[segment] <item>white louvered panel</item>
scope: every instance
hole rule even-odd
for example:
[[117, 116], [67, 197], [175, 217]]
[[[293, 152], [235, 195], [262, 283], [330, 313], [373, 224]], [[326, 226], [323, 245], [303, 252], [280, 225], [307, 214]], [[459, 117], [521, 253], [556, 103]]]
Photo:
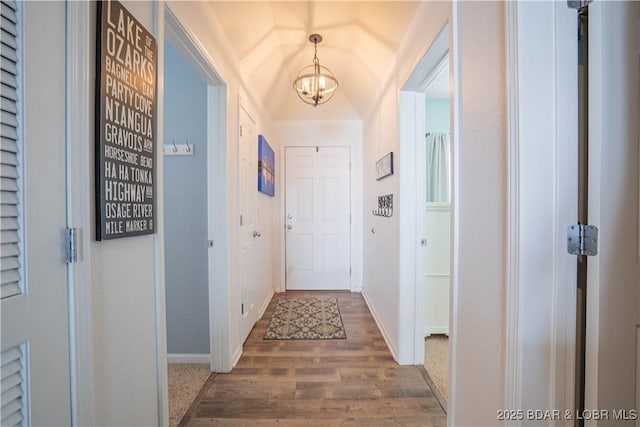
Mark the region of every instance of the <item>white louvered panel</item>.
[[0, 298], [5, 298], [22, 293], [20, 249], [20, 199], [20, 178], [19, 151], [20, 147], [18, 127], [19, 123], [19, 108], [18, 102], [20, 74], [18, 47], [18, 33], [20, 28], [17, 17], [17, 6], [15, 2], [2, 0], [0, 4], [1, 29], [0, 50], [0, 193]]
[[25, 349], [25, 344], [20, 345], [3, 351], [0, 357], [1, 361], [1, 396], [0, 401], [1, 407], [0, 411], [1, 419], [0, 425], [9, 427], [26, 425], [27, 404], [26, 399], [28, 395], [27, 390], [27, 368]]

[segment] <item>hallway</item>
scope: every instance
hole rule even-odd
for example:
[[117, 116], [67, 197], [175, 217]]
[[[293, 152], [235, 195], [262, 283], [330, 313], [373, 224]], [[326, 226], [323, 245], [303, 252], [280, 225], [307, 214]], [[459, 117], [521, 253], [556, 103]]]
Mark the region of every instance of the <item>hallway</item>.
[[[446, 426], [446, 416], [416, 366], [399, 366], [393, 359], [371, 315], [361, 294], [348, 292], [286, 292], [274, 296], [263, 316], [253, 329], [244, 346], [244, 353], [232, 373], [212, 375], [183, 420], [180, 426], [229, 425], [323, 425], [395, 425]], [[337, 298], [347, 336], [345, 340], [262, 340], [278, 298], [309, 295], [321, 297], [333, 296]]]

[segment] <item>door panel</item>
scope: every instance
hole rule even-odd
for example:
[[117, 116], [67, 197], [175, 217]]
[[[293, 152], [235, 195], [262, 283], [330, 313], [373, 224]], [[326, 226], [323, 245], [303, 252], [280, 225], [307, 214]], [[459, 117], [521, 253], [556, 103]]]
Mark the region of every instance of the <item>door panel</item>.
[[240, 130], [239, 145], [239, 174], [240, 192], [239, 196], [240, 226], [240, 255], [241, 259], [240, 290], [241, 305], [239, 309], [241, 314], [241, 341], [245, 340], [257, 320], [257, 292], [256, 259], [258, 255], [256, 249], [256, 240], [260, 234], [257, 229], [257, 194], [256, 175], [258, 170], [257, 165], [257, 146], [258, 142], [255, 123], [241, 105], [239, 115]]
[[298, 290], [350, 289], [350, 192], [349, 149], [345, 147], [287, 147], [286, 153], [286, 285], [289, 290]]
[[[18, 168], [22, 195], [20, 209], [24, 221], [18, 233], [24, 243], [20, 275], [25, 285], [24, 292], [1, 300], [2, 332], [3, 380], [5, 373], [5, 362], [9, 359], [14, 360], [11, 381], [23, 379], [22, 396], [16, 403], [24, 406], [23, 416], [30, 416], [25, 425], [71, 425], [67, 284], [67, 269], [64, 257], [64, 230], [66, 226], [66, 196], [65, 86], [57, 83], [65, 81], [65, 23], [65, 4], [61, 2], [23, 2], [24, 15], [17, 14], [18, 18], [24, 17], [23, 61], [24, 85], [18, 92], [21, 119], [18, 123], [19, 148], [24, 155]], [[11, 424], [3, 419], [2, 424]], [[3, 392], [7, 383], [3, 382]]]
[[[637, 258], [638, 244], [636, 228], [638, 215], [639, 179], [639, 143], [638, 124], [640, 97], [638, 82], [639, 69], [637, 28], [640, 17], [640, 5], [636, 2], [593, 2], [589, 7], [589, 167], [588, 201], [589, 222], [599, 228], [598, 256], [589, 257], [587, 274], [586, 377], [586, 408], [595, 408], [628, 411], [636, 406], [636, 380], [633, 374], [636, 368], [636, 327], [640, 323], [639, 310], [640, 265]], [[599, 425], [634, 425], [633, 421], [628, 419], [597, 423]]]

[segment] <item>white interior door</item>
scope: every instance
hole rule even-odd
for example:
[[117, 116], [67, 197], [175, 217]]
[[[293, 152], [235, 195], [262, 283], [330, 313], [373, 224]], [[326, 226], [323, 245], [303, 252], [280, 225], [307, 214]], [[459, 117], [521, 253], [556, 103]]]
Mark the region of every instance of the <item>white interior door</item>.
[[239, 113], [239, 185], [240, 239], [240, 303], [239, 307], [241, 318], [240, 327], [241, 341], [245, 340], [257, 320], [256, 287], [257, 287], [256, 266], [257, 250], [256, 239], [260, 238], [261, 234], [256, 228], [257, 198], [257, 146], [258, 142], [255, 123], [241, 105]]
[[640, 368], [640, 356], [637, 352], [637, 331], [640, 326], [640, 292], [639, 207], [640, 163], [638, 121], [640, 110], [638, 23], [640, 19], [640, 5], [636, 2], [594, 2], [589, 5], [589, 150], [588, 217], [589, 223], [599, 228], [598, 255], [588, 258], [587, 275], [586, 374], [586, 408], [608, 409], [611, 415], [610, 424], [631, 426], [640, 414], [630, 412], [636, 408], [636, 396], [640, 391], [633, 373]]
[[66, 226], [65, 107], [65, 6], [63, 2], [40, 3], [26, 2], [18, 4], [24, 13], [17, 11], [17, 3], [2, 1], [2, 64], [1, 199], [2, 233], [1, 237], [2, 291], [1, 307], [2, 425], [71, 425], [67, 284], [67, 269], [63, 252], [63, 232]]
[[350, 290], [350, 153], [348, 147], [286, 147], [286, 286], [288, 290]]

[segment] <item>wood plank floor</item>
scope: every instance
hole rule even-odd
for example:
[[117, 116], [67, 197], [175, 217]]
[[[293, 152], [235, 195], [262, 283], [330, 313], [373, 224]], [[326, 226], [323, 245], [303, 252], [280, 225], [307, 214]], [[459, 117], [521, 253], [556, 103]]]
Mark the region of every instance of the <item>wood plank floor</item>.
[[[205, 426], [216, 425], [239, 426], [268, 426], [272, 425], [297, 426], [446, 426], [446, 417], [417, 366], [399, 366], [393, 359], [361, 294], [346, 292], [289, 292], [274, 296], [261, 320], [257, 323], [245, 343], [242, 357], [231, 373], [212, 375], [180, 424], [184, 426]], [[337, 297], [347, 336], [344, 340], [262, 340], [276, 302], [280, 298], [295, 296]]]

